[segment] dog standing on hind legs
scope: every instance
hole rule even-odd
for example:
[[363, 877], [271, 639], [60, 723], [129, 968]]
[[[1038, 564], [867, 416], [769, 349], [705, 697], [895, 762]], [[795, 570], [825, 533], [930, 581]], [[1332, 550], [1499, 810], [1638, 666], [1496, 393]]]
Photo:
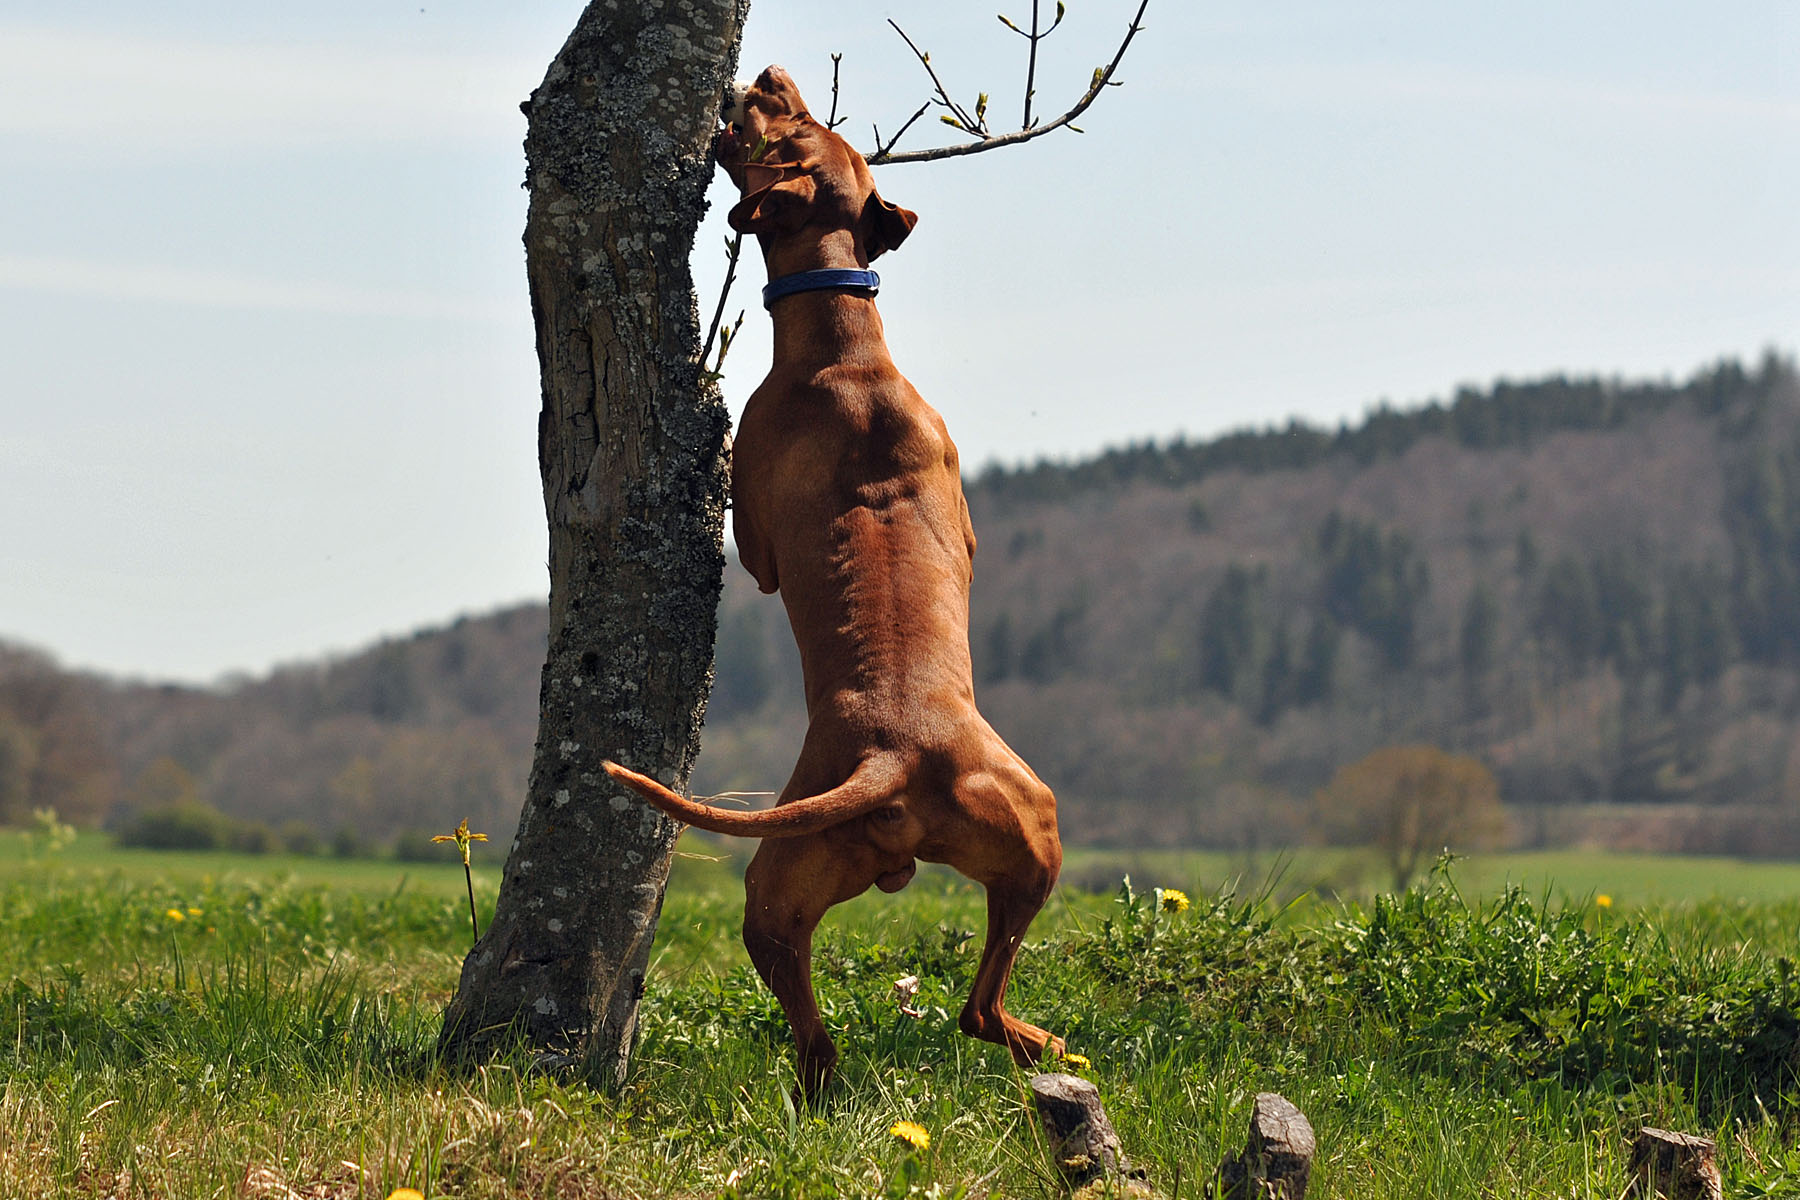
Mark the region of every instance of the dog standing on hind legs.
[[791, 76], [772, 65], [749, 88], [718, 146], [718, 159], [743, 196], [728, 215], [733, 229], [758, 236], [771, 280], [763, 295], [773, 319], [773, 366], [744, 411], [733, 449], [733, 529], [740, 558], [765, 593], [781, 593], [801, 656], [809, 724], [798, 763], [773, 809], [749, 812], [716, 809], [680, 796], [652, 779], [608, 762], [607, 773], [677, 819], [710, 831], [764, 839], [747, 870], [744, 940], [757, 971], [779, 1000], [795, 1034], [801, 1089], [814, 1096], [831, 1080], [838, 1054], [819, 1014], [811, 982], [811, 936], [827, 909], [874, 886], [895, 893], [912, 879], [918, 860], [946, 863], [986, 888], [987, 940], [959, 1025], [966, 1034], [1006, 1046], [1022, 1067], [1063, 1049], [1062, 1040], [1006, 1012], [1004, 995], [1022, 937], [1055, 883], [1062, 862], [1053, 794], [981, 717], [974, 700], [967, 627], [974, 538], [955, 451], [941, 418], [897, 371], [885, 344], [869, 262], [906, 239], [917, 217], [881, 199], [863, 157], [809, 114]]

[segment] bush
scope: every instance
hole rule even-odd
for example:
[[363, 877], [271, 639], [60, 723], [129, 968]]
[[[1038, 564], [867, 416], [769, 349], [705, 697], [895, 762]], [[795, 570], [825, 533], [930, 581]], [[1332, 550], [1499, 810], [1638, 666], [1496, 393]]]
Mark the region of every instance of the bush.
[[1481, 762], [1467, 756], [1453, 755], [1429, 745], [1387, 746], [1339, 769], [1315, 801], [1323, 824], [1347, 842], [1370, 841], [1377, 847], [1393, 875], [1395, 892], [1404, 891], [1424, 864], [1446, 849], [1465, 850], [1483, 848], [1504, 828], [1504, 815], [1495, 778]]
[[284, 823], [279, 829], [279, 839], [284, 850], [290, 854], [306, 856], [318, 856], [323, 854], [325, 849], [324, 840], [312, 826], [303, 821], [295, 820]]
[[224, 848], [232, 842], [234, 821], [213, 807], [197, 800], [187, 800], [143, 810], [118, 832], [117, 841], [120, 846], [151, 849], [178, 850], [210, 850]]
[[1701, 908], [1674, 930], [1653, 920], [1613, 918], [1602, 903], [1537, 900], [1515, 887], [1490, 900], [1470, 904], [1448, 883], [1445, 858], [1425, 882], [1398, 896], [1379, 896], [1369, 909], [1344, 908], [1322, 928], [1289, 925], [1260, 897], [1242, 901], [1227, 893], [1194, 902], [1192, 911], [1171, 911], [1166, 894], [1121, 888], [1118, 914], [1051, 947], [1054, 955], [1100, 985], [1058, 1023], [1059, 1033], [1112, 1059], [1123, 1059], [1140, 1039], [1203, 1040], [1212, 1029], [1248, 1028], [1289, 1053], [1326, 1059], [1360, 1055], [1403, 1062], [1417, 1072], [1508, 1083], [1551, 1081], [1613, 1093], [1679, 1086], [1703, 1115], [1793, 1111], [1800, 1068], [1800, 994], [1788, 959], [1742, 952], [1742, 914]]
[[431, 832], [419, 830], [404, 830], [397, 835], [392, 845], [391, 855], [397, 862], [416, 863], [458, 861], [455, 848], [433, 843]]
[[331, 835], [330, 852], [334, 857], [342, 859], [359, 859], [372, 858], [376, 856], [375, 848], [362, 833], [350, 826], [341, 826]]
[[273, 829], [264, 822], [233, 822], [229, 840], [230, 848], [239, 852], [260, 855], [272, 853], [280, 848], [280, 843]]

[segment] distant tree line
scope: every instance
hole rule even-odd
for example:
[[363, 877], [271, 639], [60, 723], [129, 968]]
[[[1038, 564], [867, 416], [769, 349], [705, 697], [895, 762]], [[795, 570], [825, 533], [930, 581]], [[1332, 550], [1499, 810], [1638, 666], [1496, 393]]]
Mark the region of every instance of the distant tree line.
[[1771, 349], [1753, 371], [1728, 358], [1682, 382], [1638, 382], [1558, 376], [1522, 383], [1499, 381], [1484, 391], [1465, 386], [1448, 402], [1436, 400], [1403, 412], [1383, 401], [1354, 426], [1344, 423], [1334, 432], [1294, 419], [1281, 428], [1236, 431], [1200, 443], [1178, 436], [1166, 442], [1138, 441], [1076, 463], [1041, 460], [1028, 466], [987, 465], [973, 482], [972, 489], [997, 502], [1057, 501], [1089, 490], [1117, 488], [1139, 482], [1183, 487], [1226, 469], [1257, 473], [1308, 468], [1341, 456], [1363, 465], [1400, 455], [1424, 437], [1447, 436], [1463, 447], [1481, 450], [1527, 447], [1558, 431], [1616, 429], [1630, 419], [1684, 405], [1703, 415], [1717, 416], [1730, 404], [1754, 413], [1795, 376], [1795, 364]]
[[[982, 539], [970, 643], [984, 711], [1059, 792], [1072, 837], [1230, 842], [1270, 837], [1344, 766], [1388, 745], [1436, 746], [1485, 761], [1509, 803], [1545, 807], [1614, 800], [1706, 805], [1748, 802], [1800, 814], [1800, 382], [1790, 362], [1771, 355], [1750, 371], [1725, 362], [1678, 386], [1555, 379], [1468, 391], [1414, 414], [1379, 410], [1353, 431], [1290, 430], [1112, 451], [1086, 464], [987, 473], [970, 491]], [[529, 764], [546, 617], [542, 605], [525, 605], [326, 661], [205, 688], [124, 684], [62, 670], [46, 656], [0, 643], [0, 823], [28, 824], [41, 809], [136, 837], [330, 854], [340, 841], [391, 854], [469, 817], [504, 847]], [[759, 595], [734, 569], [721, 620], [700, 790], [779, 787], [804, 727], [799, 666], [780, 602]], [[1399, 464], [1393, 458], [1431, 433], [1451, 441]], [[1606, 463], [1606, 487], [1593, 488], [1589, 460]]]

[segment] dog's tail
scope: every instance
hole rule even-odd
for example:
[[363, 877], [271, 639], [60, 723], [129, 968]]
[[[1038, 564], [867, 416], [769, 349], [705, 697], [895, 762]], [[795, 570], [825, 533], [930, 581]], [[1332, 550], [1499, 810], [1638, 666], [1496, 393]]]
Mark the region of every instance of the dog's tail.
[[905, 773], [892, 755], [880, 754], [864, 759], [843, 784], [824, 792], [763, 810], [723, 810], [679, 795], [655, 780], [607, 760], [602, 767], [611, 778], [629, 788], [672, 817], [707, 831], [745, 837], [790, 837], [810, 834], [865, 814], [891, 801], [903, 787]]

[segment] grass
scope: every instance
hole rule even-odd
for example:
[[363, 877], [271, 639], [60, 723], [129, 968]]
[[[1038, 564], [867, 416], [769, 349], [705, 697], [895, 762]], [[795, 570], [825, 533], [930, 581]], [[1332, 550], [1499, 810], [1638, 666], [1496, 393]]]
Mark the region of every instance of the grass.
[[[983, 922], [980, 892], [950, 874], [926, 873], [900, 897], [867, 896], [837, 909], [818, 940], [820, 1002], [844, 1052], [840, 1089], [822, 1110], [795, 1109], [787, 1025], [735, 940], [741, 891], [730, 862], [683, 859], [666, 907], [633, 1080], [616, 1095], [532, 1074], [523, 1057], [452, 1075], [433, 1060], [438, 1013], [453, 988], [468, 930], [460, 863], [431, 866], [113, 852], [87, 841], [43, 862], [0, 859], [0, 1196], [384, 1197], [401, 1185], [453, 1197], [1063, 1195], [1029, 1114], [1024, 1077], [1001, 1051], [956, 1033]], [[1032, 930], [1009, 1001], [1016, 1012], [1059, 1030], [1085, 1056], [1127, 1148], [1167, 1195], [1196, 1196], [1221, 1157], [1238, 1149], [1255, 1092], [1278, 1090], [1309, 1114], [1322, 1147], [1310, 1197], [1618, 1197], [1627, 1135], [1647, 1123], [1718, 1137], [1730, 1196], [1800, 1196], [1794, 960], [1800, 952], [1800, 869], [1755, 876], [1682, 862], [1611, 858], [1555, 860], [1473, 862], [1400, 898], [1284, 899], [1219, 892], [1229, 859], [1133, 857], [1135, 891], [1060, 894]], [[898, 1013], [891, 981], [919, 974], [919, 1020]], [[932, 1144], [918, 1153], [887, 1133], [901, 1119], [924, 1125]], [[1195, 899], [1185, 913], [1161, 909], [1150, 884], [1184, 887]], [[1686, 879], [1690, 893], [1653, 899], [1652, 882]], [[495, 872], [477, 872], [477, 900], [491, 907]], [[1335, 865], [1294, 862], [1283, 880]]]
[[[31, 854], [29, 837], [19, 832], [0, 828], [0, 884], [36, 875], [45, 866], [61, 872], [183, 887], [224, 882], [264, 883], [280, 878], [302, 886], [344, 891], [380, 891], [401, 888], [436, 895], [463, 895], [464, 881], [459, 859], [453, 848], [445, 850], [437, 861], [411, 862], [282, 854], [252, 854], [233, 851], [159, 851], [117, 848], [109, 836], [91, 832], [80, 833], [69, 847], [49, 855]], [[485, 881], [491, 893], [497, 887], [500, 871], [497, 863], [478, 864], [475, 871], [478, 888]]]

